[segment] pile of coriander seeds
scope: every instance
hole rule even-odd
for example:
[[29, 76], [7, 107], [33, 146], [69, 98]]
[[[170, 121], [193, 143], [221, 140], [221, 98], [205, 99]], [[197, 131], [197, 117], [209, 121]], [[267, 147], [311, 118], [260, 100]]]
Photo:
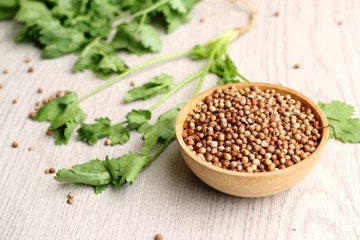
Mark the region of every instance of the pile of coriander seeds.
[[196, 104], [192, 112], [190, 112], [185, 121], [182, 136], [187, 147], [199, 157], [218, 167], [239, 172], [259, 172], [274, 171], [290, 167], [308, 157], [316, 150], [321, 138], [319, 122], [315, 117], [311, 110], [298, 101], [292, 99], [291, 95], [283, 95], [272, 89], [261, 90], [257, 87], [238, 89], [232, 86], [226, 89], [217, 89], [212, 94]]

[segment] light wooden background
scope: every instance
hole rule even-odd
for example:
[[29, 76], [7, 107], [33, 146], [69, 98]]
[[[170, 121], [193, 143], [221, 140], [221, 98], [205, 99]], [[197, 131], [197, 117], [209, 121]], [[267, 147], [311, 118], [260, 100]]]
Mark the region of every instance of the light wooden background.
[[[289, 190], [275, 196], [257, 199], [245, 199], [229, 196], [212, 189], [200, 181], [187, 167], [179, 154], [177, 144], [173, 143], [158, 160], [142, 173], [132, 186], [126, 186], [121, 189], [110, 188], [100, 195], [95, 195], [91, 187], [77, 185], [59, 184], [43, 172], [50, 167], [58, 169], [87, 161], [93, 158], [116, 157], [128, 151], [139, 149], [139, 135], [134, 134], [131, 142], [123, 146], [105, 147], [102, 142], [92, 147], [75, 140], [75, 134], [68, 146], [55, 147], [51, 138], [44, 135], [48, 124], [33, 123], [26, 117], [37, 101], [59, 89], [75, 90], [81, 95], [101, 84], [91, 73], [71, 74], [70, 69], [76, 58], [71, 56], [53, 60], [40, 60], [40, 51], [29, 44], [14, 44], [12, 39], [19, 26], [11, 22], [0, 22], [0, 69], [9, 68], [11, 73], [7, 75], [0, 74], [0, 81], [4, 86], [0, 93], [0, 239], [152, 239], [157, 232], [168, 239], [360, 239], [360, 145], [342, 144], [333, 140], [329, 140], [325, 153], [317, 166], [301, 183]], [[231, 48], [231, 54], [241, 72], [251, 80], [282, 84], [302, 92], [315, 101], [343, 100], [355, 106], [359, 117], [360, 103], [360, 0], [339, 1], [335, 0], [276, 0], [269, 1], [259, 0], [254, 2], [260, 14], [256, 29], [233, 44]], [[229, 28], [246, 23], [247, 17], [244, 11], [236, 5], [236, 1], [208, 0], [197, 5], [192, 13], [192, 20], [174, 33], [164, 37], [164, 53], [187, 48], [204, 41]], [[141, 83], [160, 72], [169, 72], [179, 81], [202, 65], [183, 59], [157, 66], [128, 78], [118, 85], [85, 102], [81, 106], [88, 114], [87, 122], [91, 122], [95, 117], [108, 116], [115, 122], [121, 121], [130, 109], [148, 106], [157, 99], [126, 105], [122, 101], [131, 80]], [[190, 85], [158, 110], [155, 116], [182, 100], [191, 96], [194, 85]], [[66, 195], [70, 190], [76, 192], [75, 203], [72, 207], [66, 204]], [[149, 55], [141, 58], [131, 56], [127, 58], [131, 66], [153, 57]], [[215, 85], [215, 77], [208, 77], [204, 89]], [[15, 149], [10, 146], [13, 140], [19, 140], [20, 146]], [[32, 66], [36, 69], [32, 74], [26, 73], [28, 66]], [[29, 64], [24, 63], [24, 57], [30, 57], [34, 60]], [[38, 86], [45, 90], [41, 95], [36, 93]], [[292, 68], [295, 63], [302, 65], [298, 71]], [[29, 146], [36, 146], [34, 151], [27, 151]], [[202, 23], [198, 22], [201, 17], [206, 20]], [[19, 101], [15, 104], [11, 103], [14, 98]], [[279, 17], [272, 16], [278, 10]]]

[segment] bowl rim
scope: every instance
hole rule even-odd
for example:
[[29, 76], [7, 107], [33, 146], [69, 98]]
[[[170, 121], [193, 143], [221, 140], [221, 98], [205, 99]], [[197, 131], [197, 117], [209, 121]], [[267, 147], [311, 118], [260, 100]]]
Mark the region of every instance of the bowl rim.
[[218, 86], [206, 90], [189, 100], [182, 108], [178, 114], [175, 127], [176, 137], [179, 144], [183, 151], [193, 160], [205, 167], [217, 172], [229, 175], [243, 177], [260, 178], [262, 177], [278, 175], [290, 173], [299, 169], [316, 159], [323, 150], [327, 142], [329, 135], [329, 127], [322, 128], [322, 136], [319, 144], [314, 152], [308, 157], [290, 167], [276, 171], [256, 173], [241, 172], [233, 171], [214, 166], [214, 165], [197, 156], [188, 148], [183, 139], [182, 134], [184, 122], [180, 122], [184, 114], [188, 115], [191, 110], [190, 105], [195, 101], [197, 103], [213, 92], [218, 89], [225, 89], [234, 86], [239, 89], [243, 89], [247, 87], [251, 87], [255, 86], [284, 91], [286, 93], [301, 99], [301, 102], [305, 102], [312, 107], [320, 117], [319, 121], [321, 126], [328, 126], [328, 122], [326, 117], [320, 107], [309, 98], [303, 94], [290, 88], [279, 85], [260, 82], [243, 82], [239, 83], [235, 83]]

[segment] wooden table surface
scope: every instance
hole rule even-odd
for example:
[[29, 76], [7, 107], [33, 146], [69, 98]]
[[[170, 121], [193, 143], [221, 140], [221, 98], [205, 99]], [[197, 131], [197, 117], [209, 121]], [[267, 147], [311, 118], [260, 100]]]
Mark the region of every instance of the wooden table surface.
[[[360, 144], [344, 144], [330, 139], [318, 165], [304, 180], [290, 190], [274, 196], [256, 199], [248, 199], [233, 197], [214, 190], [203, 183], [188, 169], [179, 153], [177, 144], [173, 143], [155, 162], [140, 175], [132, 186], [126, 186], [120, 189], [109, 188], [100, 195], [95, 195], [91, 187], [71, 184], [59, 184], [49, 175], [44, 174], [44, 170], [49, 167], [64, 168], [96, 158], [115, 157], [132, 150], [138, 150], [141, 142], [138, 134], [134, 133], [130, 142], [122, 146], [106, 147], [101, 140], [95, 147], [76, 141], [75, 133], [68, 146], [55, 146], [53, 140], [44, 134], [48, 125], [31, 122], [28, 118], [28, 113], [33, 110], [35, 102], [59, 89], [77, 91], [80, 96], [103, 83], [90, 72], [74, 74], [69, 70], [76, 59], [74, 55], [52, 60], [40, 60], [40, 51], [30, 44], [15, 44], [12, 40], [19, 27], [16, 23], [0, 21], [0, 69], [9, 68], [9, 75], [0, 74], [0, 83], [4, 85], [0, 92], [0, 239], [152, 239], [156, 233], [160, 233], [167, 239], [360, 239]], [[358, 117], [360, 108], [360, 1], [312, 0], [274, 1], [259, 0], [254, 2], [259, 12], [256, 29], [237, 40], [231, 47], [230, 52], [240, 72], [253, 81], [279, 83], [302, 92], [315, 101], [343, 100], [356, 107]], [[236, 1], [206, 0], [197, 5], [191, 15], [193, 19], [177, 31], [164, 37], [164, 48], [162, 54], [191, 47], [197, 43], [203, 42], [228, 29], [247, 22], [247, 16], [244, 10], [236, 5]], [[132, 80], [141, 83], [162, 72], [173, 74], [178, 82], [204, 64], [182, 59], [151, 68], [127, 78], [122, 82], [80, 105], [88, 115], [87, 123], [97, 117], [108, 116], [115, 122], [121, 121], [126, 113], [134, 108], [146, 108], [158, 98], [126, 105], [121, 101]], [[183, 100], [190, 98], [195, 83], [189, 85], [160, 108], [153, 118]], [[142, 57], [126, 56], [128, 63], [133, 66], [155, 56], [147, 55]], [[74, 206], [66, 205], [66, 194], [72, 190], [76, 194]], [[216, 84], [216, 78], [212, 75], [206, 79], [204, 90]], [[19, 148], [12, 148], [11, 143], [15, 140], [19, 141]], [[34, 73], [26, 73], [29, 66], [34, 67]], [[26, 57], [32, 57], [31, 63], [23, 63]], [[36, 92], [39, 87], [45, 89], [41, 95]], [[293, 64], [300, 64], [300, 69], [293, 69]], [[28, 151], [29, 146], [35, 146], [35, 151]], [[13, 99], [17, 99], [17, 104], [12, 104]]]

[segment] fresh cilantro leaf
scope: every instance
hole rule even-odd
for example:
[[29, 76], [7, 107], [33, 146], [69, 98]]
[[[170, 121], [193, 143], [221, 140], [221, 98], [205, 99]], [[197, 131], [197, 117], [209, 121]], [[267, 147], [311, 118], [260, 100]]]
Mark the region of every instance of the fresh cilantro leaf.
[[145, 100], [157, 95], [163, 93], [167, 92], [174, 81], [174, 78], [171, 76], [163, 73], [158, 76], [151, 78], [151, 80], [141, 86], [132, 89], [127, 92], [125, 96], [125, 102], [130, 102], [138, 100]]
[[96, 194], [99, 194], [103, 192], [108, 186], [108, 184], [106, 185], [100, 185], [94, 186], [94, 190]]
[[111, 132], [109, 136], [108, 137], [111, 141], [111, 145], [122, 144], [123, 144], [129, 141], [130, 139], [130, 135], [129, 130], [121, 125], [115, 125], [111, 127]]
[[159, 35], [157, 31], [150, 25], [146, 24], [141, 25], [135, 22], [129, 23], [124, 23], [118, 26], [116, 35], [114, 37], [112, 44], [113, 48], [119, 50], [126, 50], [133, 53], [140, 55], [151, 52], [158, 52], [161, 50], [162, 46], [161, 40]]
[[147, 166], [150, 161], [150, 158], [144, 155], [137, 153], [130, 152], [118, 158], [110, 159], [105, 160], [105, 164], [107, 168], [111, 174], [113, 179], [113, 183], [116, 187], [120, 187], [126, 183], [130, 183], [130, 184], [134, 182], [136, 178], [144, 167]]
[[72, 133], [76, 126], [86, 118], [86, 114], [80, 109], [76, 93], [72, 92], [68, 92], [63, 96], [52, 101], [42, 106], [37, 113], [35, 118], [32, 119], [35, 121], [47, 121], [51, 123], [49, 129], [50, 130], [55, 132], [54, 137], [56, 145], [63, 144], [67, 144]]
[[80, 128], [77, 131], [79, 140], [85, 141], [92, 145], [96, 143], [100, 137], [101, 138], [106, 137], [110, 135], [111, 131], [111, 126], [110, 119], [106, 118], [98, 118], [100, 119], [95, 119], [96, 123], [94, 124], [88, 124], [82, 123]]
[[4, 1], [0, 1], [0, 20], [13, 18], [17, 11], [19, 6], [19, 4], [17, 0], [2, 0]]
[[320, 102], [318, 104], [325, 114], [327, 118], [333, 119], [336, 120], [346, 120], [352, 118], [353, 115], [355, 110], [354, 111], [354, 107], [348, 104], [338, 101], [332, 101], [331, 103], [327, 104]]
[[151, 119], [151, 113], [149, 110], [145, 110], [139, 109], [141, 110], [133, 110], [126, 115], [126, 117], [128, 125], [128, 129], [132, 130], [133, 129], [137, 129], [149, 120]]
[[142, 126], [139, 130], [139, 132], [143, 133], [144, 146], [142, 148], [143, 154], [149, 155], [157, 144], [160, 144], [169, 141], [173, 140], [175, 137], [175, 124], [177, 116], [178, 110], [177, 106], [176, 108], [171, 109], [160, 116], [155, 124], [151, 126], [146, 125], [146, 124]]
[[181, 25], [189, 20], [189, 18], [188, 14], [179, 12], [178, 10], [174, 10], [170, 5], [163, 5], [159, 10], [160, 13], [164, 15], [166, 28], [169, 33], [174, 31]]
[[186, 13], [187, 11], [187, 9], [184, 2], [181, 0], [170, 0], [169, 5], [170, 3], [171, 8], [179, 12], [180, 13]]
[[88, 185], [97, 186], [102, 186], [107, 185], [112, 182], [113, 178], [107, 168], [105, 162], [100, 160], [96, 159], [83, 164], [75, 165], [70, 169], [62, 169], [58, 171], [54, 179], [59, 182], [76, 183], [80, 183]]
[[220, 78], [218, 82], [218, 85], [222, 85], [239, 82], [244, 81], [249, 81], [241, 75], [238, 71], [235, 65], [228, 55], [229, 54], [225, 54], [224, 60], [223, 58], [219, 58], [215, 60], [210, 69], [210, 72], [215, 74]]
[[99, 38], [97, 38], [87, 45], [80, 55], [78, 59], [73, 68], [75, 72], [84, 70], [89, 69], [95, 72], [99, 77], [103, 79], [108, 77], [114, 73], [122, 73], [129, 69], [125, 64], [123, 60], [115, 55], [114, 54], [112, 48], [108, 45], [101, 42]]
[[347, 104], [339, 101], [333, 101], [328, 104], [320, 102], [318, 104], [325, 114], [331, 127], [330, 132], [330, 138], [334, 138], [344, 143], [360, 143], [360, 119], [353, 117], [355, 111], [353, 106]]
[[211, 53], [211, 49], [207, 47], [204, 45], [196, 45], [192, 48], [191, 52], [191, 56], [193, 60], [201, 60], [209, 57], [210, 53]]
[[92, 145], [96, 143], [100, 138], [108, 137], [111, 141], [111, 145], [122, 144], [127, 142], [130, 138], [129, 130], [121, 125], [123, 124], [118, 124], [111, 126], [111, 122], [109, 118], [98, 118], [100, 119], [95, 119], [96, 123], [92, 124], [86, 124], [82, 123], [80, 128], [78, 130], [78, 139], [86, 142]]

